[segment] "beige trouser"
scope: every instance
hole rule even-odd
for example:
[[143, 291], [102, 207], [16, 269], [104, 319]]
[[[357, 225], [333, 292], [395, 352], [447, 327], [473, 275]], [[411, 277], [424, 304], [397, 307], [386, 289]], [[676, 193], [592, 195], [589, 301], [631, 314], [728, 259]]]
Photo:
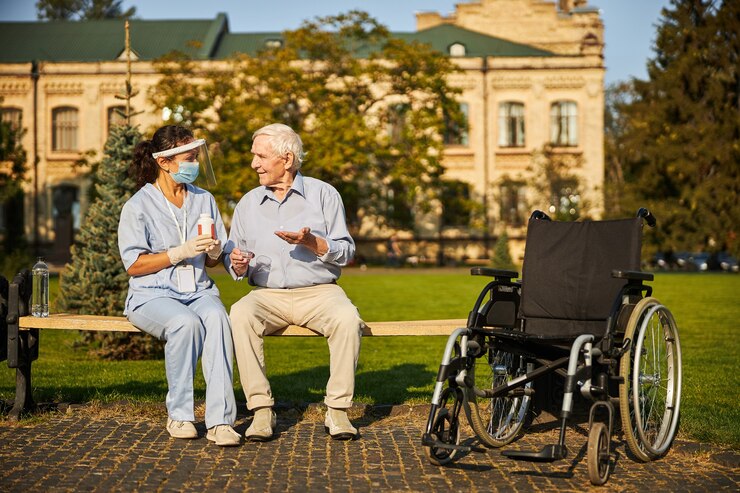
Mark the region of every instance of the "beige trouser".
[[362, 322], [357, 309], [337, 284], [324, 284], [304, 288], [286, 289], [256, 288], [233, 305], [230, 312], [235, 350], [241, 383], [250, 409], [275, 405], [266, 373], [263, 346], [263, 337], [292, 324], [307, 327], [322, 334], [328, 341], [330, 356], [330, 375], [326, 389], [325, 404], [331, 408], [351, 408], [354, 391], [355, 371], [359, 354], [362, 331]]

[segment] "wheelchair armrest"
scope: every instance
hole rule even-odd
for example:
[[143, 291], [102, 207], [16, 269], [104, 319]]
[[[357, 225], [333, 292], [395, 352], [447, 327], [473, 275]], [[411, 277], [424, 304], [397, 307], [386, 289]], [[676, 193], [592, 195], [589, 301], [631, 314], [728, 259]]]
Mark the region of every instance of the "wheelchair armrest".
[[471, 275], [479, 275], [493, 277], [497, 279], [503, 278], [507, 280], [516, 279], [518, 276], [518, 272], [514, 271], [502, 270], [484, 267], [475, 267], [471, 269]]
[[638, 271], [630, 271], [612, 270], [612, 277], [622, 279], [642, 281], [654, 281], [654, 275], [650, 273]]

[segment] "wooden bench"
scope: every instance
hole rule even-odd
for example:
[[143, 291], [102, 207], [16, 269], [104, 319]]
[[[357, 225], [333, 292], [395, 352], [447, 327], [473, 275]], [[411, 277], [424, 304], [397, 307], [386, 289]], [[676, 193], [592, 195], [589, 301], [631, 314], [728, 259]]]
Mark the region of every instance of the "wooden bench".
[[[75, 330], [113, 332], [141, 332], [124, 317], [65, 314], [54, 314], [43, 318], [30, 316], [30, 274], [26, 271], [14, 277], [13, 283], [9, 283], [0, 276], [0, 361], [7, 359], [9, 368], [16, 368], [16, 390], [14, 406], [10, 413], [10, 419], [18, 419], [21, 414], [32, 410], [36, 407], [32, 397], [31, 372], [31, 363], [38, 358], [40, 330]], [[363, 336], [416, 336], [449, 335], [457, 328], [466, 326], [466, 320], [462, 319], [447, 320], [397, 321], [367, 322], [363, 328]], [[269, 336], [315, 336], [319, 334], [305, 327], [292, 325]]]
[[[65, 314], [53, 314], [45, 318], [26, 316], [19, 317], [19, 330], [41, 329], [46, 330], [85, 330], [111, 332], [140, 332], [124, 317]], [[366, 322], [363, 328], [363, 336], [412, 336], [449, 335], [456, 328], [465, 326], [467, 320], [461, 319], [442, 320], [400, 321]], [[268, 336], [314, 336], [320, 334], [304, 327], [291, 325], [283, 329]]]

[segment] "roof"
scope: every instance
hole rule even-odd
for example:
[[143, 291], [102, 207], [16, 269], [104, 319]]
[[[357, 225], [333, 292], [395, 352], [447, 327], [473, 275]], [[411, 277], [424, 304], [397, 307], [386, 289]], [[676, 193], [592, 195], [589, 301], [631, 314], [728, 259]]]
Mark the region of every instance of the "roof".
[[[116, 60], [124, 49], [124, 21], [119, 19], [108, 20], [25, 22], [0, 22], [0, 63], [21, 63], [34, 61], [71, 62], [95, 62]], [[181, 51], [196, 59], [223, 59], [237, 52], [253, 55], [265, 46], [266, 41], [283, 39], [280, 32], [254, 33], [229, 33], [227, 14], [219, 14], [214, 20], [131, 20], [131, 48], [140, 60], [152, 60], [175, 50]], [[500, 57], [533, 57], [553, 56], [553, 53], [526, 45], [479, 33], [448, 24], [444, 24], [416, 32], [390, 33], [395, 37], [409, 41], [417, 41], [430, 44], [434, 49], [443, 53], [449, 53], [449, 45], [460, 43], [466, 47], [465, 57], [495, 56]], [[363, 56], [370, 52], [370, 46], [358, 51], [358, 56]]]

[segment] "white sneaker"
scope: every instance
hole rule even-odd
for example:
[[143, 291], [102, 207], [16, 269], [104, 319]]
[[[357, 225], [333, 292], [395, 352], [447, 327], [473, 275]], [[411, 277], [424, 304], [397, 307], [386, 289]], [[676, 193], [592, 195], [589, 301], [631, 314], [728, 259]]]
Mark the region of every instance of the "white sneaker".
[[199, 437], [196, 429], [192, 422], [186, 421], [178, 421], [168, 418], [166, 429], [173, 438], [192, 439]]
[[341, 409], [327, 408], [325, 420], [325, 431], [330, 434], [331, 438], [337, 440], [350, 440], [357, 437], [357, 429], [353, 427], [348, 418], [345, 410]]
[[245, 433], [245, 439], [252, 441], [266, 441], [273, 437], [273, 431], [276, 426], [276, 416], [271, 407], [264, 407], [255, 410], [253, 421]]
[[220, 446], [239, 446], [241, 437], [230, 425], [223, 424], [221, 425], [217, 425], [209, 429], [206, 436], [207, 439], [214, 442]]

